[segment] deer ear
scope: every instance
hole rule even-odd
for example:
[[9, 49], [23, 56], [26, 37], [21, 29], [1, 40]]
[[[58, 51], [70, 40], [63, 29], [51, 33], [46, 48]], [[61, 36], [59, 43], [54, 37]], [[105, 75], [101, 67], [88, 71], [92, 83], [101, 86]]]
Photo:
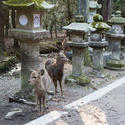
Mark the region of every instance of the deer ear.
[[44, 71], [45, 73], [44, 69], [41, 69], [40, 72], [41, 75], [44, 75]]

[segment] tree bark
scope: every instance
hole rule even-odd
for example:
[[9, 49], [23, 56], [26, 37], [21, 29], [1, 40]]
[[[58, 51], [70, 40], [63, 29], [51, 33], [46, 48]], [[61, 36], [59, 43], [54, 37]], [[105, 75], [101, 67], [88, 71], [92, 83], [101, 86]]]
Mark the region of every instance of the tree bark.
[[104, 17], [104, 21], [108, 21], [111, 17], [112, 11], [112, 0], [99, 0], [99, 3], [102, 4], [102, 8], [99, 10], [97, 11]]

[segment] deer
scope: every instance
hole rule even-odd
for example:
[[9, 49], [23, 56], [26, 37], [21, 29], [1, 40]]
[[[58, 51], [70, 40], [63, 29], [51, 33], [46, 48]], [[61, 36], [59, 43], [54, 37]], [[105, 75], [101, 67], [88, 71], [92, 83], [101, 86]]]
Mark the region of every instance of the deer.
[[64, 63], [67, 63], [68, 61], [68, 60], [65, 55], [61, 52], [57, 55], [57, 56], [55, 60], [50, 59], [45, 62], [45, 68], [48, 73], [49, 76], [52, 80], [54, 84], [55, 90], [55, 95], [57, 92], [57, 82], [59, 82], [61, 92], [61, 96], [63, 97], [62, 82], [63, 77]]
[[31, 73], [29, 81], [28, 81], [30, 85], [32, 85], [34, 89], [34, 92], [36, 96], [36, 102], [38, 107], [39, 105], [39, 110], [41, 115], [42, 114], [41, 109], [41, 101], [43, 104], [43, 114], [46, 106], [45, 103], [45, 102], [47, 90], [47, 86], [45, 77], [43, 76], [45, 71], [43, 70], [45, 69], [40, 69], [42, 70], [33, 70]]

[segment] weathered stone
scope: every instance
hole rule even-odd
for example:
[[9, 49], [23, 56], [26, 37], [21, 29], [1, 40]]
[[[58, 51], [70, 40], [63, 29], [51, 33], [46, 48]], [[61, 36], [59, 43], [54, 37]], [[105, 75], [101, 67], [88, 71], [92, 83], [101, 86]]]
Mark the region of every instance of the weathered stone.
[[19, 76], [20, 76], [21, 70], [21, 65], [19, 64], [17, 64], [9, 73], [10, 76], [16, 76], [14, 77]]
[[12, 120], [15, 116], [22, 115], [23, 111], [22, 109], [18, 108], [13, 108], [15, 109], [11, 109], [11, 111], [7, 113], [5, 117], [3, 117], [7, 120]]
[[121, 17], [121, 11], [117, 10], [119, 11], [116, 11], [116, 15], [113, 15], [111, 19], [109, 21], [108, 20], [109, 24], [124, 24], [125, 22], [125, 18]]
[[72, 69], [72, 74], [76, 76], [78, 76], [82, 74], [83, 73], [84, 63], [84, 58], [83, 49], [76, 48], [72, 48], [73, 53], [72, 60], [72, 66], [73, 64]]
[[89, 24], [85, 23], [79, 23], [75, 22], [77, 23], [72, 23], [70, 24], [71, 25], [65, 26], [62, 28], [70, 31], [81, 32], [85, 32], [85, 33], [90, 31], [90, 29]]
[[21, 41], [24, 42], [25, 41], [30, 42], [34, 41], [32, 42], [38, 42], [42, 39], [45, 39], [49, 37], [49, 31], [45, 30], [41, 29], [43, 30], [28, 30], [24, 29], [26, 30], [22, 29], [9, 29], [8, 33], [10, 37], [12, 37]]

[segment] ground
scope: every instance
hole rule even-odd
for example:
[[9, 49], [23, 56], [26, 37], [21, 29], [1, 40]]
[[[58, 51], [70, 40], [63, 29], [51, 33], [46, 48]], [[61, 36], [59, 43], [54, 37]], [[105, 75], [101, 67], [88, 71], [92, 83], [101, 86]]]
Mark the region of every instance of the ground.
[[[34, 107], [29, 106], [22, 104], [13, 103], [9, 103], [9, 97], [14, 95], [14, 94], [20, 90], [21, 86], [21, 81], [20, 77], [10, 76], [8, 72], [7, 73], [1, 74], [0, 75], [0, 97], [1, 95], [0, 102], [0, 124], [3, 125], [21, 125], [30, 121], [40, 116], [38, 112], [36, 111]], [[91, 79], [91, 84], [87, 86], [80, 86], [75, 83], [68, 85], [64, 83], [64, 81], [63, 79], [63, 83], [64, 97], [66, 98], [62, 98], [59, 93], [51, 98], [49, 95], [47, 98], [47, 105], [48, 109], [46, 109], [46, 113], [45, 114], [49, 113], [50, 111], [57, 110], [64, 110], [61, 108], [65, 105], [70, 103], [95, 91], [96, 91], [95, 88], [97, 88], [97, 89], [107, 85], [112, 81], [115, 79], [117, 79], [124, 76], [125, 75], [125, 71], [113, 71], [105, 69], [104, 71], [107, 75], [108, 73], [108, 77], [101, 79], [103, 78], [96, 78], [96, 77], [91, 75], [92, 69], [91, 67], [86, 67], [83, 69], [87, 76], [88, 75]], [[14, 120], [5, 120], [4, 118], [7, 113], [14, 108], [19, 108], [23, 109], [23, 114], [17, 116], [12, 119]], [[44, 68], [44, 64], [47, 59], [51, 59], [55, 57], [57, 55], [54, 53], [50, 53], [52, 54], [44, 54], [40, 55], [41, 63], [40, 67], [43, 68]], [[72, 67], [71, 64], [65, 64], [64, 71], [64, 79], [65, 79], [66, 76], [71, 74]], [[54, 90], [54, 88], [52, 82], [48, 76], [48, 75], [49, 74], [45, 73], [48, 82], [49, 90], [55, 91]], [[6, 39], [7, 49], [10, 50], [12, 45], [13, 39], [11, 43], [7, 40]], [[59, 89], [58, 87], [58, 91], [60, 92]], [[2, 60], [0, 57], [0, 61]], [[75, 112], [71, 113], [74, 114]]]
[[[0, 119], [0, 123], [2, 123], [2, 125], [21, 125], [40, 116], [38, 112], [34, 110], [35, 108], [33, 107], [21, 104], [13, 103], [8, 103], [8, 97], [13, 95], [20, 90], [21, 85], [20, 82], [20, 77], [18, 78], [12, 77], [14, 76], [9, 76], [7, 72], [6, 74], [2, 74], [0, 77], [0, 96], [1, 94], [0, 103], [0, 114], [1, 118]], [[96, 90], [94, 89], [97, 88], [97, 89], [106, 85], [114, 79], [116, 79], [125, 75], [125, 71], [113, 71], [105, 69], [105, 72], [109, 74], [109, 77], [101, 79], [102, 78], [95, 78], [94, 76], [90, 76], [90, 77], [92, 80], [91, 84], [89, 86], [83, 87], [82, 85], [82, 87], [74, 83], [70, 85], [65, 85], [63, 80], [63, 86], [64, 94], [65, 98], [63, 99], [60, 95], [60, 93], [52, 97], [51, 100], [47, 101], [48, 110], [47, 108], [46, 112], [47, 113], [54, 110], [58, 110], [62, 109], [63, 106], [72, 102]], [[15, 117], [14, 118], [13, 120], [5, 120], [4, 117], [12, 108], [19, 108], [19, 107], [23, 109], [23, 114]], [[54, 58], [55, 56], [54, 52], [53, 54], [41, 55], [41, 67], [44, 68], [44, 62], [48, 59]], [[71, 70], [72, 68], [71, 64], [65, 64], [64, 71], [64, 77], [70, 74], [71, 74]], [[53, 84], [52, 84], [50, 79], [46, 72], [46, 74], [45, 74], [48, 82], [49, 88], [49, 90], [55, 91], [54, 90]], [[92, 68], [90, 67], [85, 67], [84, 72], [86, 72], [87, 75], [90, 75], [90, 73], [92, 70]], [[50, 99], [50, 95], [49, 97], [48, 95], [47, 100]], [[59, 88], [58, 89], [59, 91]]]

